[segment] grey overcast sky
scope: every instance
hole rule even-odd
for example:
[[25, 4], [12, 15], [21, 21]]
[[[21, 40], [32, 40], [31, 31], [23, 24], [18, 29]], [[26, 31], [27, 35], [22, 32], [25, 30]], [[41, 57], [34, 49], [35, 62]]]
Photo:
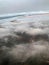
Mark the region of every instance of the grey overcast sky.
[[20, 12], [26, 12], [29, 11], [27, 12], [32, 11], [48, 11], [49, 9], [49, 0], [0, 0], [0, 14], [15, 13]]

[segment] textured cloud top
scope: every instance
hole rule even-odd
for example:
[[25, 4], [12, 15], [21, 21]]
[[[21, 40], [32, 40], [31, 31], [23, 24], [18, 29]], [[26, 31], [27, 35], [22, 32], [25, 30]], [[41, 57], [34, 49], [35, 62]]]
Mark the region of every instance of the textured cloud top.
[[49, 65], [49, 20], [39, 20], [36, 18], [32, 21], [27, 21], [29, 22], [25, 21], [21, 21], [21, 19], [19, 20], [13, 20], [9, 22], [7, 22], [0, 24], [0, 65]]

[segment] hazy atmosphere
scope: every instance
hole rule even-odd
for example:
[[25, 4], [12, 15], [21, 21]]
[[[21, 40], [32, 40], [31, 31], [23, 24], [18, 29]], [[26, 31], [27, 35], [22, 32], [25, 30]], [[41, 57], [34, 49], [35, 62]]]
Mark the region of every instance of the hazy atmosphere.
[[0, 65], [49, 65], [49, 0], [0, 0]]
[[49, 9], [49, 5], [48, 7], [49, 3], [49, 0], [0, 0], [0, 14], [11, 13], [24, 12], [28, 11], [26, 12], [31, 11], [42, 11], [40, 10], [44, 11], [48, 11]]

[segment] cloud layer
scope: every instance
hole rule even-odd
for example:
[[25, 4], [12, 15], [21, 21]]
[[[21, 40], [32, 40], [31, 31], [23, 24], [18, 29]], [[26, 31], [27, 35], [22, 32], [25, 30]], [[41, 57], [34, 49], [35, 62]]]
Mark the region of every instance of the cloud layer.
[[45, 65], [49, 64], [48, 60], [49, 62], [49, 27], [48, 23], [47, 25], [48, 21], [43, 21], [39, 22], [39, 20], [34, 22], [32, 21], [33, 22], [28, 22], [13, 20], [15, 21], [5, 22], [7, 23], [2, 23], [0, 26], [0, 65], [34, 65], [32, 64], [37, 65]]

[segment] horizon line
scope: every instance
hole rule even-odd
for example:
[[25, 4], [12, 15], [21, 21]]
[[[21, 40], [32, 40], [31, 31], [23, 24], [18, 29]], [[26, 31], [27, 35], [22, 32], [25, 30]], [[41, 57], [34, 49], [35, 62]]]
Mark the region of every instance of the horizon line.
[[28, 15], [28, 16], [35, 15], [49, 15], [49, 11], [36, 11], [38, 12], [34, 11], [36, 12], [30, 11], [32, 12], [26, 12], [16, 13], [12, 13], [0, 15], [0, 21], [2, 19], [11, 18], [15, 17]]

